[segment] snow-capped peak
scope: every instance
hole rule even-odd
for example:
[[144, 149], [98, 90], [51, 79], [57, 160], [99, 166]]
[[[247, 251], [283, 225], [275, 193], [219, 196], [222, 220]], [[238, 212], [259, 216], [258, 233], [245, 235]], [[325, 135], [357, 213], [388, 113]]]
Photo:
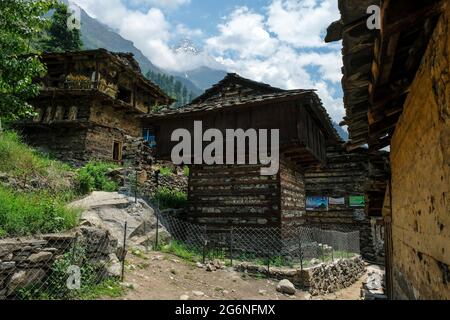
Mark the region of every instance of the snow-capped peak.
[[194, 55], [198, 55], [201, 52], [190, 39], [185, 38], [183, 39], [182, 39], [178, 45], [173, 48], [173, 51], [177, 54], [185, 53]]

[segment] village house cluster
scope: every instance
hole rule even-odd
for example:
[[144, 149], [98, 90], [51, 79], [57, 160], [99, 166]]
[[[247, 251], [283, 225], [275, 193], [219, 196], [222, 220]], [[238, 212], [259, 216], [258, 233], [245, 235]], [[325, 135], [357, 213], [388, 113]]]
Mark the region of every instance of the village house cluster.
[[[157, 159], [172, 161], [176, 153], [177, 164], [189, 164], [187, 221], [222, 229], [233, 227], [280, 228], [302, 226], [341, 231], [360, 231], [361, 255], [369, 261], [381, 261], [386, 251], [387, 289], [390, 297], [411, 299], [450, 298], [450, 223], [449, 174], [450, 166], [449, 55], [450, 7], [446, 1], [381, 1], [381, 30], [367, 28], [368, 8], [374, 1], [339, 0], [342, 19], [329, 26], [327, 42], [343, 40], [343, 76], [344, 102], [347, 113], [342, 125], [349, 127], [350, 140], [343, 142], [314, 89], [285, 90], [230, 74], [184, 108], [170, 109], [173, 100], [143, 76], [132, 55], [99, 50], [43, 55], [43, 61], [49, 68], [40, 95], [34, 102], [37, 114], [34, 118], [17, 124], [29, 143], [55, 155], [60, 159], [79, 165], [93, 159], [121, 162], [125, 139], [145, 138]], [[251, 135], [266, 130], [255, 145]], [[260, 174], [275, 163], [277, 169], [267, 174]], [[227, 136], [230, 130], [240, 130], [241, 135]], [[210, 161], [203, 162], [204, 149], [208, 151]], [[278, 133], [271, 141], [270, 133]], [[382, 149], [391, 146], [390, 153]], [[179, 144], [183, 137], [184, 147]]]

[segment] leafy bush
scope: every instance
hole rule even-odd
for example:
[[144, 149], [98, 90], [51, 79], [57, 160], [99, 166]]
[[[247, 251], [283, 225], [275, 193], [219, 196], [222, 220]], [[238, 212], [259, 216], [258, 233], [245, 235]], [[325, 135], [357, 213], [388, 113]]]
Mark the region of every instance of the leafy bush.
[[90, 162], [84, 167], [79, 170], [77, 176], [78, 185], [78, 189], [81, 194], [86, 194], [90, 193], [94, 191], [103, 191], [110, 192], [117, 191], [118, 187], [117, 183], [108, 179], [107, 174], [110, 169], [116, 168], [117, 167], [113, 164], [101, 162]]
[[176, 189], [172, 189], [165, 187], [159, 187], [155, 193], [155, 198], [159, 203], [160, 209], [179, 209], [187, 207], [187, 194]]
[[188, 166], [186, 166], [183, 168], [183, 172], [185, 177], [189, 177], [190, 173], [190, 170]]
[[172, 175], [173, 173], [174, 175], [174, 173], [173, 169], [172, 169], [168, 167], [161, 167], [159, 170], [159, 174], [164, 177], [168, 177]]
[[65, 207], [65, 201], [59, 197], [44, 191], [33, 193], [18, 193], [10, 189], [4, 187], [0, 187], [0, 237], [11, 236], [19, 236], [30, 235], [40, 233], [51, 233], [65, 231], [76, 226], [79, 218], [79, 211]]

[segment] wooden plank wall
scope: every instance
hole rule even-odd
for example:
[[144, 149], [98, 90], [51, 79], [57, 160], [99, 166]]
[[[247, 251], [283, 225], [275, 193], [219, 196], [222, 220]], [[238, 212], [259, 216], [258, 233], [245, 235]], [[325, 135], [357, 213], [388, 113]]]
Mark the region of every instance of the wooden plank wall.
[[326, 144], [324, 135], [320, 128], [305, 107], [302, 107], [298, 109], [299, 114], [298, 133], [300, 144], [306, 147], [308, 151], [323, 163], [326, 163]]
[[280, 167], [280, 179], [282, 219], [282, 226], [294, 226], [299, 224], [303, 224], [303, 219], [305, 212], [305, 186], [303, 173], [299, 168], [299, 167], [287, 162], [286, 160], [283, 160]]
[[260, 176], [260, 165], [242, 165], [236, 166], [216, 165], [214, 166], [192, 166], [190, 171], [189, 184], [189, 201], [188, 220], [208, 225], [214, 227], [244, 226], [249, 227], [275, 227], [280, 225], [280, 200], [279, 175], [271, 176]]
[[369, 155], [367, 149], [359, 149], [352, 152], [347, 152], [342, 146], [334, 146], [327, 149], [327, 165], [322, 168], [310, 169], [305, 172], [306, 192], [306, 196], [345, 197], [345, 205], [330, 206], [329, 211], [306, 211], [305, 218], [306, 225], [326, 229], [341, 231], [360, 231], [361, 235], [361, 249], [364, 256], [369, 259], [374, 260], [375, 255], [370, 219], [367, 215], [364, 207], [350, 207], [349, 202], [349, 196], [365, 195], [367, 187], [370, 183], [369, 174]]
[[161, 159], [169, 159], [172, 149], [177, 143], [171, 142], [171, 137], [174, 130], [182, 128], [187, 130], [193, 134], [194, 121], [203, 121], [203, 131], [211, 128], [218, 129], [224, 134], [226, 129], [241, 129], [245, 130], [252, 129], [280, 129], [280, 147], [299, 147], [298, 127], [304, 127], [298, 121], [302, 121], [297, 112], [302, 108], [296, 106], [296, 102], [288, 102], [252, 107], [243, 107], [233, 111], [222, 112], [199, 113], [176, 118], [171, 118], [156, 120], [148, 125], [156, 126], [157, 133], [157, 156]]

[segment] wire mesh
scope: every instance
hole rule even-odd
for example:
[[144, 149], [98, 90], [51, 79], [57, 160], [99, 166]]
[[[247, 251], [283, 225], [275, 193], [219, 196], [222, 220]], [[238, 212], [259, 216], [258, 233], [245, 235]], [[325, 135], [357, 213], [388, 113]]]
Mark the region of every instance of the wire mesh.
[[213, 225], [204, 225], [192, 223], [173, 216], [169, 213], [162, 213], [156, 210], [160, 222], [167, 230], [174, 240], [196, 251], [206, 251], [206, 256], [218, 257], [228, 259], [233, 262], [254, 262], [279, 266], [298, 267], [307, 267], [319, 262], [329, 262], [339, 259], [345, 259], [360, 255], [360, 231], [347, 232], [288, 225], [276, 228], [233, 226], [225, 228], [220, 228]]
[[75, 234], [45, 235], [26, 240], [8, 239], [0, 240], [0, 300], [66, 300], [91, 299], [93, 292], [101, 286], [120, 281], [125, 257], [123, 248], [119, 247], [118, 240], [114, 238], [106, 231], [90, 227], [83, 227]]

